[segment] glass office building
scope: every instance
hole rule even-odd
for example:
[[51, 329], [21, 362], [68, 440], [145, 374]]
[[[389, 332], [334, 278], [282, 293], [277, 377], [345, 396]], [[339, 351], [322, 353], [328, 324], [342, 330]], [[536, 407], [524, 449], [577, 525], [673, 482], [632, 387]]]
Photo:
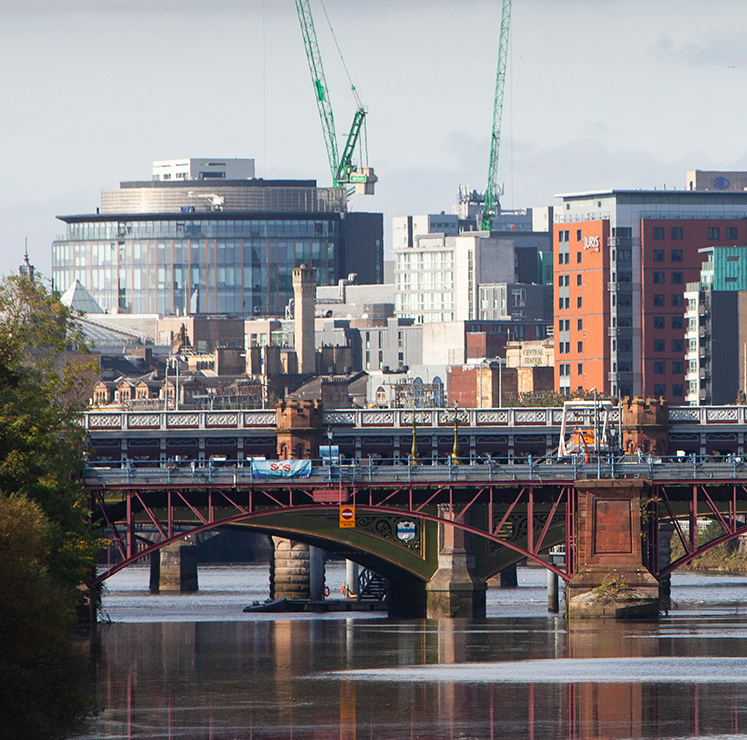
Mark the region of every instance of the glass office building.
[[[52, 276], [54, 288], [63, 293], [77, 278], [103, 308], [111, 313], [179, 315], [196, 314], [221, 314], [282, 316], [293, 294], [292, 268], [304, 264], [316, 268], [318, 285], [333, 285], [360, 263], [365, 274], [364, 281], [375, 282], [382, 256], [383, 219], [369, 218], [381, 214], [347, 214], [344, 194], [340, 190], [317, 188], [313, 181], [281, 181], [246, 180], [221, 182], [169, 182], [122, 183], [120, 191], [103, 191], [101, 209], [94, 215], [60, 216], [68, 231], [53, 243]], [[277, 210], [284, 205], [293, 206], [296, 210]], [[263, 210], [263, 204], [273, 207], [272, 211]]]

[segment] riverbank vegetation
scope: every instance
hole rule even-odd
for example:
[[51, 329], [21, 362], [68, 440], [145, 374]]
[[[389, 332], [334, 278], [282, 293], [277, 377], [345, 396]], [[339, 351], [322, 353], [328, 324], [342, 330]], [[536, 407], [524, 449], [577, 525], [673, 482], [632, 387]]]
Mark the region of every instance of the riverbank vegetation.
[[86, 442], [79, 416], [82, 409], [83, 390], [94, 367], [87, 363], [86, 349], [72, 315], [39, 279], [15, 275], [0, 282], [0, 590], [0, 721], [2, 738], [58, 738], [84, 717], [89, 707], [86, 688], [87, 663], [72, 639], [76, 613], [86, 599], [86, 584], [101, 544], [89, 522], [86, 494], [78, 481]]
[[[736, 572], [747, 572], [747, 555], [739, 551], [739, 540], [732, 540], [715, 547], [694, 559], [682, 568], [686, 570]], [[721, 526], [716, 522], [711, 522], [697, 533], [698, 544], [702, 545], [715, 539], [723, 534]], [[685, 550], [680, 539], [675, 532], [672, 539], [672, 553], [671, 560], [674, 561], [684, 556]]]

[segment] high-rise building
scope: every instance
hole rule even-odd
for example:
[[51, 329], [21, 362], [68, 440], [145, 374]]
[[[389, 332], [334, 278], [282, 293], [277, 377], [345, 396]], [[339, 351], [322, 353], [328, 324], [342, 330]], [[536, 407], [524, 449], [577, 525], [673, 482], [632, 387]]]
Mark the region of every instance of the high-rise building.
[[747, 191], [708, 192], [692, 190], [606, 190], [562, 195], [563, 205], [555, 210], [554, 238], [556, 387], [563, 391], [593, 389], [620, 397], [631, 395], [666, 396], [673, 404], [685, 402], [685, 314], [684, 293], [686, 284], [699, 280], [703, 247], [747, 244]]
[[747, 390], [747, 247], [721, 246], [701, 250], [707, 258], [701, 269], [700, 282], [688, 284], [685, 294], [685, 384], [686, 402], [690, 405], [719, 405], [735, 403], [738, 392]]
[[282, 315], [293, 294], [292, 271], [303, 263], [316, 271], [318, 285], [332, 285], [353, 271], [361, 282], [381, 282], [383, 274], [383, 214], [348, 213], [346, 193], [340, 188], [318, 188], [315, 181], [253, 179], [253, 160], [187, 159], [154, 162], [154, 180], [120, 183], [120, 189], [102, 191], [101, 207], [93, 214], [58, 216], [67, 225], [66, 233], [52, 244], [52, 276], [54, 288], [62, 293], [77, 279], [108, 313], [209, 314], [233, 314], [246, 317], [261, 315]]

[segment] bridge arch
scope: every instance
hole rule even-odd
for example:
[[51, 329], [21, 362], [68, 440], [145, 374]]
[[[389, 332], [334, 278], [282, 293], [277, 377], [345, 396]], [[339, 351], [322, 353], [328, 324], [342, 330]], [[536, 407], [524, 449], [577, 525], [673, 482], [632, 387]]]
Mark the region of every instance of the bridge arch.
[[[356, 519], [362, 514], [420, 520], [422, 528], [431, 533], [423, 547], [431, 550], [422, 557], [413, 553], [409, 558], [405, 547], [393, 546], [391, 555], [380, 549], [380, 540], [376, 540], [377, 549], [366, 545], [365, 538], [351, 535], [357, 530], [336, 530], [346, 535], [334, 536], [330, 527], [327, 533], [316, 532], [292, 522], [283, 523], [283, 519], [310, 513], [332, 515], [337, 519], [338, 506], [311, 504], [249, 512], [245, 511], [216, 521], [199, 524], [152, 544], [129, 556], [97, 576], [90, 584], [96, 587], [119, 571], [153, 553], [188, 536], [232, 525], [251, 524], [252, 530], [293, 539], [338, 553], [376, 571], [389, 578], [427, 582], [437, 567], [438, 552], [436, 526], [450, 526], [508, 549], [516, 555], [515, 559], [528, 558], [567, 581], [573, 573], [568, 573], [542, 559], [538, 552], [479, 528], [422, 511], [417, 512], [395, 507], [356, 505]], [[557, 534], [548, 539], [548, 546], [559, 540]]]

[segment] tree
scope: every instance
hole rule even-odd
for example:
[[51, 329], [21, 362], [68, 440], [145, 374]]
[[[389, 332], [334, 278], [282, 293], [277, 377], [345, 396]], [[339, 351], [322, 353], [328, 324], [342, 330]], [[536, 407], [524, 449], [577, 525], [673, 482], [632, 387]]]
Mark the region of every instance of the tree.
[[101, 545], [90, 521], [85, 491], [78, 480], [85, 449], [85, 435], [80, 420], [82, 391], [92, 367], [66, 361], [69, 350], [87, 351], [73, 315], [43, 283], [28, 276], [6, 278], [0, 282], [0, 719], [0, 737], [53, 738], [86, 713], [85, 662], [72, 637], [76, 609], [84, 599], [86, 583]]
[[75, 316], [38, 280], [20, 276], [6, 278], [0, 284], [0, 492], [16, 496], [21, 495], [37, 503], [48, 520], [51, 540], [50, 575], [68, 588], [76, 590], [85, 580], [99, 548], [98, 538], [89, 523], [86, 493], [78, 481], [85, 448], [85, 435], [80, 420], [82, 389], [88, 381], [93, 367], [64, 361], [67, 350], [87, 351], [82, 333], [75, 323]]

